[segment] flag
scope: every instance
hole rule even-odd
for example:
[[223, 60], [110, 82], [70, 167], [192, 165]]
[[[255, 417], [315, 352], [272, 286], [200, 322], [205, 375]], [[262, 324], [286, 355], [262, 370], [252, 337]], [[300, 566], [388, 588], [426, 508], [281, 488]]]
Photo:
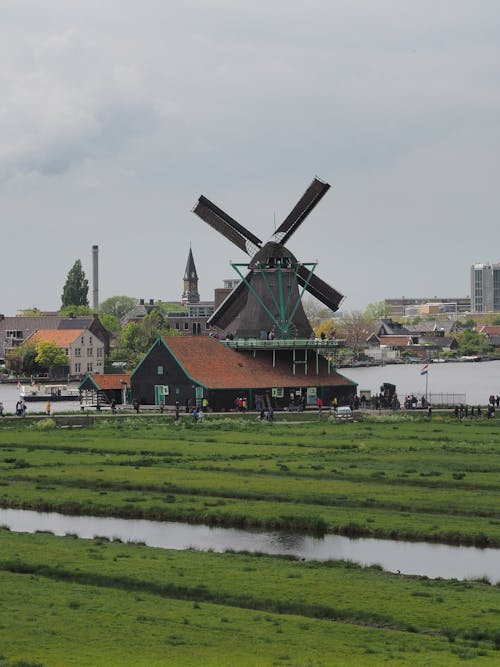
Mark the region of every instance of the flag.
[[429, 364], [425, 364], [422, 368], [420, 372], [421, 375], [427, 375], [428, 371]]

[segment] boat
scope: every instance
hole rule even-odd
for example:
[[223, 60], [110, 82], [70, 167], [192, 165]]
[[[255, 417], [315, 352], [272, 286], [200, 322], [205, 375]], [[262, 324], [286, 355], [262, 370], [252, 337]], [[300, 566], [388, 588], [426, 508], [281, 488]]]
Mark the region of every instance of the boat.
[[19, 392], [20, 398], [25, 401], [65, 401], [80, 400], [80, 391], [76, 388], [70, 388], [65, 384], [47, 384], [43, 385], [37, 384], [33, 384], [29, 385], [21, 385]]

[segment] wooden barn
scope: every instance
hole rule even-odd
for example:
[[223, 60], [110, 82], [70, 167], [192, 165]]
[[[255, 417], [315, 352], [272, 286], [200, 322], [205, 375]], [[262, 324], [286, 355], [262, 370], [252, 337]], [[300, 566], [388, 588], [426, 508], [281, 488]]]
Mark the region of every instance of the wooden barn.
[[132, 373], [130, 379], [133, 399], [143, 404], [158, 404], [174, 405], [177, 401], [182, 406], [199, 404], [206, 398], [211, 409], [218, 411], [234, 409], [237, 397], [244, 397], [249, 409], [271, 404], [277, 409], [286, 409], [291, 405], [305, 404], [316, 405], [318, 396], [327, 406], [335, 396], [340, 405], [349, 402], [349, 397], [356, 393], [357, 384], [337, 373], [325, 356], [319, 353], [322, 343], [304, 340], [295, 344], [289, 341], [273, 341], [231, 342], [202, 337], [168, 337], [157, 339], [140, 363]]
[[117, 405], [123, 403], [130, 402], [130, 373], [110, 374], [94, 374], [86, 375], [79, 385], [82, 405], [96, 406], [97, 405], [109, 405], [113, 399]]

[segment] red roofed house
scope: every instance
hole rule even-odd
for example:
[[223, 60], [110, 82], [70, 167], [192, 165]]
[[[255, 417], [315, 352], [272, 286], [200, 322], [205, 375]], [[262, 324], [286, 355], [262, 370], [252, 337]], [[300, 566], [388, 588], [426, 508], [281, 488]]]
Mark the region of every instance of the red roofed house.
[[60, 370], [60, 375], [81, 376], [89, 372], [104, 373], [105, 343], [88, 329], [41, 329], [36, 331], [25, 340], [25, 344], [35, 344], [40, 341], [45, 341], [54, 343], [65, 352], [68, 358], [68, 366]]
[[266, 405], [272, 402], [276, 408], [284, 408], [305, 398], [308, 404], [316, 405], [317, 397], [321, 397], [326, 407], [336, 395], [339, 405], [349, 403], [349, 397], [356, 393], [356, 384], [336, 372], [327, 359], [319, 351], [321, 344], [316, 341], [297, 341], [296, 350], [292, 341], [253, 341], [253, 343], [220, 341], [209, 337], [174, 337], [158, 338], [131, 375], [132, 396], [143, 404], [161, 404], [173, 405], [178, 401], [183, 407], [190, 401], [192, 405], [199, 404], [205, 397], [213, 410], [225, 410], [232, 409], [238, 396], [246, 396], [249, 409], [253, 409], [261, 397]]

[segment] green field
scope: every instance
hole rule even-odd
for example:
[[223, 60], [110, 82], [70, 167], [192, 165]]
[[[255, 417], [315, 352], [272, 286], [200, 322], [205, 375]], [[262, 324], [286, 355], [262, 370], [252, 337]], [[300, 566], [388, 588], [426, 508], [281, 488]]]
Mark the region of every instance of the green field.
[[[471, 660], [478, 664], [500, 663], [500, 589], [485, 582], [459, 582], [393, 575], [343, 562], [320, 563], [250, 554], [178, 552], [98, 539], [90, 541], [44, 534], [25, 535], [4, 530], [0, 532], [0, 667], [45, 665], [326, 665], [371, 664], [446, 665]], [[88, 428], [53, 428], [11, 420], [0, 422], [0, 505], [84, 514], [181, 520], [219, 525], [295, 528], [302, 531], [430, 539], [443, 542], [486, 545], [500, 545], [500, 429], [493, 420], [467, 421], [393, 418], [368, 420], [350, 425], [322, 422], [270, 424], [236, 418], [176, 426], [168, 419], [140, 417], [101, 421]]]

